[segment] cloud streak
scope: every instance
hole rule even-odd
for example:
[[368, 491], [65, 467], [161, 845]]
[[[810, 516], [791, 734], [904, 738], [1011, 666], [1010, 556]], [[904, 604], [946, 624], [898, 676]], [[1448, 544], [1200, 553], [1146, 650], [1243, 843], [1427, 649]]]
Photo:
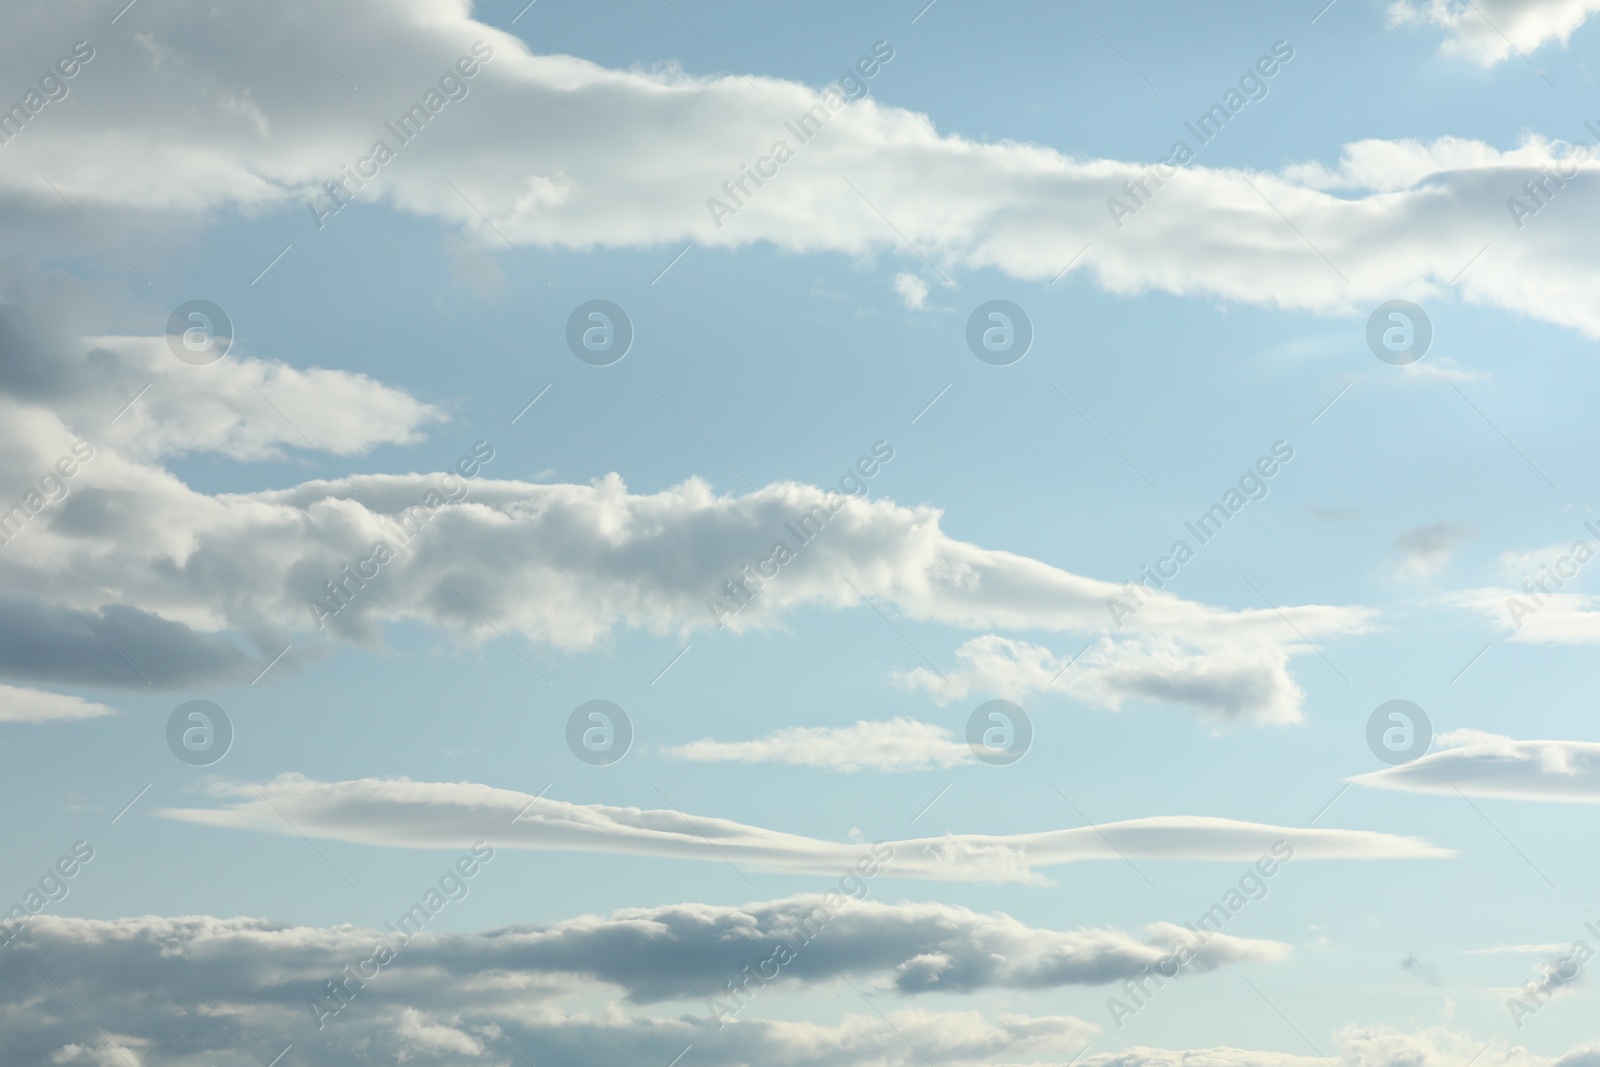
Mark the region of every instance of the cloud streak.
[[884, 721], [861, 721], [846, 727], [788, 727], [750, 741], [724, 741], [705, 739], [662, 749], [671, 758], [699, 762], [775, 763], [845, 772], [873, 771], [896, 772], [930, 770], [974, 761], [968, 746], [945, 727], [902, 717]]
[[[163, 817], [210, 827], [288, 833], [284, 818], [312, 837], [399, 848], [450, 848], [465, 840], [488, 839], [498, 847], [616, 853], [744, 864], [756, 869], [833, 875], [857, 861], [861, 845], [816, 839], [712, 817], [670, 811], [570, 803], [475, 783], [426, 783], [400, 778], [321, 782], [293, 773], [263, 784], [215, 783], [211, 795], [233, 802], [220, 807], [161, 809]], [[1201, 816], [1167, 816], [1114, 822], [1092, 827], [1008, 835], [966, 834], [888, 842], [896, 854], [886, 871], [896, 877], [956, 881], [1046, 883], [1040, 869], [1071, 863], [1114, 859], [1239, 860], [1256, 858], [1278, 840], [1289, 841], [1298, 859], [1408, 859], [1448, 857], [1451, 853], [1419, 839], [1358, 830], [1283, 827]]]
[[1460, 730], [1438, 736], [1439, 749], [1403, 765], [1351, 777], [1350, 781], [1367, 787], [1406, 792], [1455, 795], [1457, 790], [1467, 795], [1490, 798], [1569, 803], [1600, 804], [1600, 743], [1568, 740], [1524, 740], [1473, 730]]

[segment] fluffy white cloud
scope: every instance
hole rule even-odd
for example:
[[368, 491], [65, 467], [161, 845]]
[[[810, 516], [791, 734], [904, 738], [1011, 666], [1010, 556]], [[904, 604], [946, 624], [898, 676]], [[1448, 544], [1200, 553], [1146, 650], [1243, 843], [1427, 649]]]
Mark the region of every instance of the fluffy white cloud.
[[118, 711], [106, 705], [90, 702], [76, 696], [9, 686], [0, 684], [0, 722], [35, 723], [71, 721], [115, 715]]
[[940, 705], [980, 694], [997, 694], [1015, 699], [1053, 690], [1092, 705], [1117, 710], [1129, 699], [1168, 702], [1192, 707], [1204, 715], [1226, 721], [1301, 722], [1303, 693], [1287, 671], [1290, 654], [1305, 647], [1280, 643], [1260, 635], [1217, 640], [1222, 636], [1193, 633], [1181, 637], [1101, 638], [1076, 657], [1058, 656], [1042, 646], [993, 634], [971, 639], [955, 650], [961, 667], [942, 678], [923, 667], [895, 675], [898, 684], [928, 692]]
[[[88, 339], [92, 347], [83, 358], [83, 382], [64, 383], [55, 409], [77, 425], [104, 423], [148, 383], [150, 389], [96, 436], [132, 459], [151, 459], [208, 451], [244, 461], [280, 456], [285, 448], [317, 448], [333, 455], [363, 455], [379, 444], [410, 444], [422, 439], [422, 427], [443, 420], [441, 409], [358, 373], [317, 368], [298, 369], [280, 361], [255, 359], [236, 352], [209, 366], [195, 367], [177, 361], [162, 338], [104, 337]], [[92, 373], [96, 387], [84, 388]]]
[[896, 274], [893, 283], [894, 290], [908, 309], [920, 309], [924, 307], [930, 291], [930, 285], [918, 275], [906, 272]]
[[1362, 785], [1389, 790], [1454, 795], [1458, 789], [1465, 795], [1494, 798], [1577, 803], [1600, 803], [1600, 743], [1579, 741], [1525, 741], [1475, 730], [1458, 730], [1437, 736], [1438, 749], [1408, 763], [1356, 776], [1349, 780]]
[[[212, 207], [293, 208], [313, 239], [317, 224], [305, 205], [348, 167], [368, 167], [378, 139], [397, 153], [354, 197], [445, 219], [489, 241], [579, 248], [693, 243], [723, 249], [764, 241], [792, 250], [905, 255], [901, 236], [950, 270], [994, 267], [1022, 280], [1050, 281], [1082, 251], [1075, 270], [1117, 295], [1151, 290], [1360, 316], [1390, 298], [1462, 299], [1514, 310], [1600, 336], [1600, 309], [1585, 297], [1597, 284], [1595, 263], [1581, 237], [1600, 216], [1595, 190], [1570, 184], [1548, 211], [1516, 233], [1505, 201], [1558, 156], [1544, 140], [1506, 149], [1461, 140], [1361, 142], [1333, 169], [1314, 164], [1258, 173], [1194, 164], [1181, 168], [1135, 216], [1115, 225], [1107, 203], [1147, 169], [1139, 162], [1074, 157], [1069, 146], [987, 144], [939, 133], [926, 115], [865, 100], [840, 106], [808, 86], [771, 77], [693, 77], [670, 69], [616, 71], [572, 56], [531, 54], [520, 40], [472, 19], [464, 1], [363, 0], [333, 8], [306, 0], [282, 0], [284, 15], [337, 54], [331, 57], [359, 94], [268, 6], [221, 14], [201, 0], [136, 8], [118, 26], [136, 45], [103, 49], [75, 80], [72, 105], [36, 115], [0, 161], [0, 194], [46, 210], [66, 210], [38, 174], [49, 174], [66, 195], [99, 211], [166, 212]], [[404, 145], [386, 128], [479, 39], [494, 50], [458, 99], [445, 105]], [[784, 125], [816, 108], [825, 126], [759, 188], [749, 185], [734, 216], [716, 218], [707, 202], [791, 135]], [[45, 9], [25, 17], [0, 47], [0, 60], [25, 68], [75, 34]], [[1514, 32], [1542, 34], [1589, 4], [1485, 2], [1491, 9], [1522, 8]], [[895, 77], [893, 60], [877, 76]]]
[[[211, 429], [179, 440], [159, 425], [146, 436], [132, 420], [124, 451], [102, 446], [35, 512], [15, 509], [0, 573], [13, 588], [41, 588], [47, 575], [76, 606], [94, 615], [133, 610], [156, 615], [198, 650], [208, 634], [243, 633], [269, 658], [293, 635], [321, 628], [357, 640], [376, 640], [382, 622], [412, 620], [490, 636], [479, 610], [497, 627], [564, 650], [591, 647], [620, 625], [662, 634], [725, 625], [735, 631], [772, 626], [800, 607], [854, 608], [863, 594], [915, 620], [965, 628], [1100, 630], [1115, 586], [1020, 556], [951, 539], [941, 531], [938, 509], [859, 499], [830, 489], [779, 482], [740, 496], [718, 495], [699, 479], [650, 495], [632, 494], [615, 474], [585, 486], [491, 481], [493, 445], [471, 447], [484, 466], [475, 481], [452, 474], [360, 475], [258, 493], [204, 495], [138, 456], [199, 447], [249, 455], [290, 442], [288, 425], [264, 434], [230, 406], [257, 378], [280, 393], [292, 421], [334, 423], [316, 405], [346, 389], [363, 389], [373, 405], [350, 425], [390, 424], [390, 433], [405, 437], [434, 410], [361, 382], [248, 364], [208, 379], [211, 394], [187, 394], [186, 405], [218, 413]], [[1274, 611], [1225, 611], [1159, 593], [1143, 607], [1128, 632], [1273, 644], [1290, 632]], [[49, 470], [74, 446], [73, 419], [40, 405], [0, 399], [13, 443], [4, 463], [27, 478]], [[783, 539], [798, 555], [737, 615], [712, 609], [727, 579]], [[1369, 624], [1370, 610], [1311, 605], [1283, 609], [1306, 636], [1359, 632]], [[31, 667], [38, 679], [106, 681], [105, 670], [85, 678], [61, 650], [88, 641], [79, 634]], [[111, 664], [126, 680], [163, 673], [112, 637], [134, 666]], [[353, 429], [321, 435], [328, 447], [362, 448], [372, 435]], [[236, 649], [218, 647], [214, 674], [247, 671]], [[787, 530], [807, 516], [826, 530], [805, 545]], [[121, 346], [123, 354], [149, 350], [148, 342]], [[394, 558], [374, 559], [379, 541]]]
[[1446, 55], [1461, 55], [1488, 67], [1520, 54], [1526, 56], [1551, 40], [1566, 45], [1575, 31], [1600, 9], [1600, 0], [1394, 0], [1387, 13], [1391, 24], [1428, 23], [1442, 28], [1448, 33], [1441, 49]]
[[[333, 455], [361, 455], [380, 444], [406, 444], [420, 439], [423, 427], [443, 420], [443, 410], [359, 373], [318, 368], [298, 369], [280, 360], [252, 357], [243, 341], [236, 341], [226, 357], [203, 367], [179, 361], [163, 336], [87, 336], [92, 308], [103, 295], [63, 276], [16, 277], [0, 272], [0, 391], [6, 398], [0, 411], [6, 423], [20, 431], [54, 417], [98, 448], [109, 447], [131, 460], [147, 461], [207, 451], [242, 460], [269, 458], [289, 449], [316, 448]], [[41, 471], [17, 470], [17, 483], [37, 481]]]
[[846, 727], [788, 727], [750, 741], [722, 741], [706, 739], [663, 749], [668, 756], [689, 761], [716, 762], [777, 763], [848, 772], [867, 770], [898, 772], [947, 767], [973, 761], [969, 747], [945, 727], [904, 717], [883, 721], [861, 721]]
[[[610, 852], [746, 864], [761, 869], [831, 875], [846, 871], [869, 853], [869, 846], [821, 840], [717, 818], [679, 812], [570, 803], [476, 783], [426, 783], [401, 778], [322, 782], [288, 773], [262, 785], [216, 782], [210, 794], [233, 802], [220, 807], [162, 809], [164, 817], [209, 826], [292, 834], [285, 817], [301, 832], [315, 837], [400, 848], [449, 848], [467, 840], [487, 840], [496, 847]], [[1107, 823], [1096, 826], [1013, 835], [953, 835], [886, 843], [894, 852], [886, 871], [896, 877], [945, 880], [1045, 882], [1038, 869], [1074, 862], [1128, 858], [1251, 860], [1287, 840], [1298, 859], [1393, 859], [1443, 857], [1452, 854], [1419, 839], [1366, 831], [1285, 827], [1198, 816], [1166, 816]]]

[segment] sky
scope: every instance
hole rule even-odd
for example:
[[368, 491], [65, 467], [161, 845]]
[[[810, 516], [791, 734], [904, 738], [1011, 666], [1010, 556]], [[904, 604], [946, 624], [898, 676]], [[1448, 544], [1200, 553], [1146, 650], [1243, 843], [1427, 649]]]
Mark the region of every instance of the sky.
[[1185, 5], [936, 0], [765, 7], [701, 0], [349, 0], [68, 2], [10, 10], [0, 48], [0, 628], [0, 1062], [107, 1067], [293, 1067], [330, 1064], [885, 1067], [1046, 1064], [1097, 1067], [1596, 1067], [1594, 956], [1600, 952], [1599, 755], [1590, 670], [1600, 634], [1600, 482], [1592, 468], [1600, 207], [1599, 0], [1363, 0]]

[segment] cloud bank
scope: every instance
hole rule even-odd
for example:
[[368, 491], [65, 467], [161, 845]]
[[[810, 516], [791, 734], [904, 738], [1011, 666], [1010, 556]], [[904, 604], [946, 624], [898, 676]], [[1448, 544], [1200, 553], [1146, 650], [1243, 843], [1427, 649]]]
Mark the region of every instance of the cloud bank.
[[[473, 19], [464, 1], [362, 0], [331, 9], [308, 0], [221, 14], [200, 0], [187, 0], [128, 13], [132, 47], [107, 48], [76, 80], [72, 109], [40, 114], [7, 149], [0, 196], [38, 211], [65, 211], [44, 173], [76, 204], [143, 219], [199, 210], [293, 211], [313, 240], [321, 222], [308, 205], [332, 182], [348, 200], [447, 220], [489, 245], [505, 237], [525, 247], [744, 246], [761, 242], [799, 252], [905, 256], [901, 236], [951, 272], [994, 268], [1020, 280], [1051, 282], [1067, 264], [1105, 291], [1124, 296], [1149, 291], [1360, 316], [1390, 298], [1461, 299], [1526, 314], [1600, 337], [1596, 266], [1582, 237], [1600, 218], [1593, 163], [1563, 165], [1561, 149], [1544, 138], [1505, 148], [1456, 138], [1347, 144], [1336, 167], [1310, 160], [1275, 172], [1183, 165], [1135, 218], [1114, 221], [1107, 202], [1147, 175], [1148, 161], [1081, 158], [1068, 146], [982, 142], [938, 131], [927, 115], [767, 76], [694, 77], [672, 69], [616, 71], [573, 56], [532, 54], [519, 39]], [[1591, 0], [1483, 0], [1525, 47], [1565, 36], [1596, 7]], [[465, 85], [466, 94], [430, 116], [423, 131], [401, 143], [387, 128], [477, 41], [494, 54]], [[746, 182], [736, 216], [721, 217], [707, 206], [731, 177], [771, 156], [792, 122], [816, 108], [825, 127], [760, 188]], [[1438, 0], [1392, 10], [1446, 26], [1464, 51], [1488, 59], [1505, 45], [1465, 5]], [[1564, 221], [1516, 229], [1505, 202], [1547, 166], [1576, 179], [1552, 208]], [[0, 54], [26, 67], [41, 42], [74, 36], [46, 10], [23, 17]], [[314, 39], [340, 42], [337, 69], [283, 27], [284, 16]], [[380, 140], [399, 157], [354, 179]]]

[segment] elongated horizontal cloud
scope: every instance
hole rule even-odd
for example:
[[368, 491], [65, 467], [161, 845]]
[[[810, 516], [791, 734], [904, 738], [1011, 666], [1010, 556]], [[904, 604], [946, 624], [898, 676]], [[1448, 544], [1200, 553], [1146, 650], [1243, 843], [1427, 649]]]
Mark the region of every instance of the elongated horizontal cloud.
[[[89, 338], [94, 346], [76, 370], [85, 380], [93, 374], [97, 387], [85, 389], [83, 381], [63, 381], [57, 409], [84, 424], [108, 410], [117, 413], [125, 396], [131, 404], [103, 434], [105, 441], [131, 458], [159, 458], [209, 451], [241, 461], [281, 456], [286, 446], [298, 449], [308, 445], [334, 455], [361, 455], [382, 444], [409, 444], [421, 440], [423, 427], [443, 420], [443, 410], [362, 374], [316, 367], [301, 370], [279, 361], [251, 358], [236, 352], [208, 367], [191, 367], [176, 360], [163, 338], [137, 337]], [[151, 388], [139, 397], [142, 383]]]
[[[1205, 939], [1174, 923], [1151, 923], [1142, 939], [1112, 928], [1058, 931], [1033, 929], [1005, 915], [985, 915], [945, 904], [883, 904], [866, 898], [830, 906], [822, 896], [806, 896], [735, 908], [695, 904], [619, 911], [605, 918], [591, 916], [541, 928], [499, 930], [487, 937], [484, 967], [569, 972], [621, 986], [635, 1002], [726, 994], [726, 987], [747, 969], [766, 980], [816, 982], [842, 975], [887, 982], [900, 993], [962, 993], [991, 988], [1043, 989], [1066, 985], [1103, 985], [1139, 975], [1183, 947], [1195, 952], [1183, 973], [1207, 973], [1230, 963], [1280, 961], [1290, 955], [1291, 947], [1280, 942], [1212, 934]], [[780, 944], [790, 951], [780, 965], [764, 966]]]
[[76, 696], [9, 686], [0, 684], [0, 722], [25, 723], [37, 723], [71, 721], [103, 717], [117, 714], [116, 710], [106, 705], [88, 701]]
[[[497, 847], [621, 853], [743, 864], [767, 870], [840, 876], [869, 854], [869, 846], [827, 841], [679, 811], [576, 804], [475, 783], [424, 783], [401, 778], [324, 782], [286, 773], [263, 785], [215, 783], [211, 794], [234, 802], [223, 807], [162, 809], [162, 816], [205, 826], [292, 834], [285, 822], [313, 837], [400, 848], [448, 848], [482, 838]], [[1285, 827], [1199, 816], [1169, 816], [1122, 821], [1072, 829], [1000, 836], [971, 834], [888, 842], [894, 856], [885, 869], [895, 877], [960, 881], [1045, 882], [1038, 869], [1069, 863], [1105, 859], [1254, 860], [1281, 840], [1290, 843], [1297, 859], [1397, 859], [1443, 857], [1451, 854], [1420, 839], [1356, 830]]]
[[[494, 443], [463, 441], [443, 448], [447, 473], [363, 475], [262, 492], [212, 495], [194, 491], [153, 459], [198, 450], [252, 458], [291, 444], [303, 422], [345, 426], [303, 441], [326, 453], [406, 441], [439, 411], [355, 377], [226, 360], [162, 377], [159, 339], [124, 339], [109, 348], [65, 341], [13, 306], [14, 341], [63, 358], [31, 368], [32, 348], [0, 350], [0, 385], [23, 399], [0, 398], [1, 471], [40, 490], [0, 511], [0, 579], [45, 601], [0, 601], [0, 630], [17, 629], [18, 643], [0, 642], [0, 671], [22, 680], [59, 683], [170, 684], [255, 674], [299, 634], [312, 632], [375, 643], [385, 622], [420, 621], [480, 639], [516, 630], [536, 642], [566, 650], [590, 648], [621, 626], [681, 635], [722, 625], [736, 632], [779, 625], [801, 607], [857, 608], [863, 595], [915, 620], [965, 628], [1101, 630], [1116, 586], [1021, 556], [954, 540], [942, 533], [939, 509], [850, 496], [833, 489], [778, 482], [739, 496], [718, 494], [698, 479], [649, 495], [631, 493], [616, 474], [582, 486], [494, 480]], [[1375, 613], [1363, 608], [1308, 605], [1229, 612], [1162, 593], [1152, 596], [1127, 627], [1129, 635], [1157, 634], [1217, 663], [1254, 662], [1226, 682], [1221, 699], [1298, 707], [1299, 691], [1283, 677], [1284, 643], [1367, 630]], [[771, 580], [752, 580], [748, 608], [729, 614], [726, 582], [781, 543], [797, 555]], [[98, 445], [78, 440], [74, 426], [95, 423], [126, 390], [134, 402]], [[1096, 699], [1113, 702], [1144, 683], [1132, 676], [1098, 687]], [[165, 417], [172, 402], [198, 413], [192, 421]], [[256, 647], [252, 655], [239, 651], [223, 635], [241, 635]], [[333, 419], [325, 403], [364, 413]], [[59, 467], [74, 447], [91, 457]], [[40, 617], [62, 623], [30, 635]], [[132, 383], [157, 379], [143, 397]], [[1261, 651], [1230, 654], [1234, 641]]]
[[[225, 357], [201, 367], [180, 360], [160, 333], [166, 322], [153, 322], [145, 337], [88, 337], [89, 309], [104, 297], [81, 283], [60, 276], [14, 277], [8, 269], [0, 273], [0, 393], [18, 403], [0, 405], [0, 414], [23, 435], [44, 408], [84, 437], [93, 449], [110, 447], [131, 460], [155, 460], [207, 451], [238, 460], [264, 459], [309, 446], [332, 455], [361, 455], [382, 444], [408, 444], [420, 439], [423, 427], [443, 419], [443, 410], [360, 373], [315, 367], [303, 369], [250, 355], [243, 340], [235, 341]], [[18, 485], [38, 480], [42, 471], [15, 470]], [[233, 323], [235, 334], [245, 330], [247, 322]], [[64, 478], [70, 490], [76, 476]]]
[[1428, 23], [1442, 28], [1448, 33], [1440, 49], [1447, 55], [1461, 55], [1488, 67], [1513, 57], [1526, 56], [1552, 40], [1566, 46], [1574, 32], [1600, 9], [1600, 0], [1394, 0], [1388, 11], [1390, 24]]
[[[906, 1041], [941, 1065], [1070, 1057], [1098, 1027], [1070, 1016], [1006, 1016], [985, 1019], [976, 1012], [893, 1011], [889, 1027], [877, 1013], [849, 1015], [832, 1024], [769, 1022], [752, 1013], [723, 1028], [707, 1016], [683, 1013], [672, 1018], [626, 1015], [614, 1006], [594, 1015], [569, 1012], [556, 1002], [573, 987], [569, 972], [552, 979], [517, 967], [520, 945], [500, 941], [504, 934], [417, 936], [380, 969], [367, 965], [380, 934], [348, 926], [331, 929], [286, 926], [255, 919], [182, 918], [73, 919], [44, 915], [37, 918], [4, 951], [7, 965], [0, 971], [0, 1061], [146, 1067], [272, 1060], [291, 1044], [296, 1063], [333, 1067], [356, 1058], [436, 1067], [533, 1061], [543, 1067], [572, 1067], [605, 1063], [668, 1063], [692, 1044], [698, 1063], [727, 1067], [760, 1062], [805, 1067], [907, 1065], [923, 1062]], [[345, 1006], [318, 1027], [312, 1001], [330, 1001], [329, 982], [344, 980]], [[95, 1028], [86, 1027], [73, 1004], [94, 1005]]]
[[1060, 657], [1038, 644], [988, 634], [966, 642], [955, 651], [960, 667], [941, 676], [921, 666], [893, 676], [905, 688], [924, 690], [941, 705], [987, 693], [1018, 699], [1051, 691], [1116, 711], [1128, 700], [1153, 700], [1189, 706], [1209, 717], [1226, 721], [1301, 722], [1303, 692], [1287, 671], [1289, 656], [1300, 648], [1259, 637], [1243, 636], [1220, 643], [1201, 637], [1102, 638], [1073, 656]]
[[[1600, 307], [1589, 299], [1600, 271], [1579, 235], [1594, 228], [1600, 208], [1592, 165], [1578, 165], [1560, 197], [1519, 230], [1507, 202], [1561, 154], [1543, 139], [1506, 149], [1457, 139], [1349, 144], [1337, 167], [1308, 163], [1271, 173], [1213, 167], [1176, 112], [1170, 134], [1199, 156], [1152, 187], [1145, 170], [1176, 146], [1153, 146], [1151, 161], [1079, 158], [1070, 145], [990, 144], [939, 132], [927, 115], [767, 76], [694, 77], [669, 69], [616, 71], [570, 55], [532, 55], [519, 39], [472, 19], [466, 2], [363, 0], [333, 7], [302, 0], [233, 12], [225, 28], [204, 0], [186, 0], [133, 10], [119, 26], [135, 44], [103, 48], [72, 84], [72, 106], [43, 110], [5, 150], [0, 196], [69, 216], [42, 173], [75, 203], [99, 212], [189, 212], [203, 208], [292, 209], [308, 239], [347, 220], [332, 214], [323, 183], [344, 181], [341, 213], [378, 202], [455, 223], [485, 241], [577, 248], [679, 244], [726, 248], [763, 242], [798, 251], [905, 256], [906, 241], [951, 271], [994, 267], [1018, 279], [1048, 283], [1068, 265], [1107, 291], [1128, 295], [1148, 290], [1364, 316], [1386, 299], [1467, 300], [1513, 310], [1600, 336]], [[76, 26], [45, 12], [14, 29], [0, 49], [7, 68], [24, 69], [77, 37]], [[1489, 7], [1523, 11], [1515, 20], [1521, 40], [1558, 38], [1592, 3], [1501, 3]], [[446, 101], [438, 81], [480, 39], [494, 52]], [[422, 132], [402, 139], [387, 128], [433, 91]], [[1249, 109], [1278, 107], [1271, 89], [1300, 75], [1291, 58]], [[283, 29], [285, 17], [314, 40], [339, 43], [334, 63]], [[900, 73], [893, 58], [866, 85], [884, 85]], [[1217, 106], [1227, 123], [1251, 123], [1254, 113]], [[1139, 206], [1135, 216], [1114, 218], [1112, 198]], [[809, 113], [815, 132], [802, 139], [788, 129]], [[1449, 24], [1479, 41], [1470, 15]], [[768, 174], [759, 188], [744, 177], [747, 167]], [[1448, 21], [1461, 7], [1422, 8]], [[1130, 198], [1124, 184], [1142, 180], [1146, 193]], [[713, 198], [738, 210], [719, 218]], [[794, 157], [775, 164], [780, 140]], [[378, 141], [395, 157], [379, 165]], [[1576, 129], [1546, 132], [1571, 140]]]
[[210, 681], [250, 679], [261, 668], [242, 651], [219, 635], [203, 633], [148, 611], [115, 603], [80, 614], [68, 602], [41, 603], [20, 597], [0, 596], [0, 675], [25, 681], [64, 682], [106, 686], [175, 688]]
[[788, 727], [749, 741], [702, 740], [664, 748], [664, 754], [678, 759], [701, 762], [776, 763], [847, 772], [869, 770], [893, 772], [941, 768], [974, 761], [969, 746], [944, 727], [904, 717], [883, 721], [861, 721], [846, 727]]
[[1455, 795], [1457, 790], [1469, 796], [1522, 800], [1576, 803], [1600, 803], [1600, 743], [1565, 740], [1522, 740], [1474, 730], [1460, 730], [1438, 736], [1439, 749], [1408, 763], [1356, 776], [1349, 780], [1365, 786], [1398, 791]]
[[[465, 934], [376, 929], [294, 927], [243, 918], [126, 919], [100, 924], [74, 919], [34, 920], [35, 931], [20, 943], [45, 951], [57, 945], [99, 941], [109, 966], [135, 966], [164, 945], [166, 963], [152, 963], [175, 990], [210, 991], [222, 1000], [263, 995], [287, 1003], [323, 995], [325, 979], [382, 941], [406, 961], [408, 979], [373, 994], [405, 997], [429, 985], [422, 973], [452, 977], [492, 975], [522, 984], [535, 999], [551, 999], [578, 978], [611, 988], [635, 1004], [727, 996], [727, 984], [752, 971], [763, 989], [779, 990], [846, 977], [907, 995], [931, 992], [960, 993], [994, 989], [1039, 990], [1071, 985], [1103, 986], [1137, 976], [1183, 948], [1190, 950], [1179, 974], [1204, 974], [1235, 963], [1282, 961], [1292, 949], [1280, 942], [1212, 933], [1205, 939], [1174, 923], [1152, 923], [1142, 938], [1114, 929], [1053, 930], [1032, 928], [1003, 914], [983, 914], [944, 904], [886, 904], [863, 898], [830, 904], [821, 896], [803, 896], [739, 907], [695, 904], [628, 909], [535, 926], [519, 926]], [[780, 943], [790, 951], [781, 965], [763, 967]], [[494, 879], [493, 867], [486, 864], [467, 888]]]

